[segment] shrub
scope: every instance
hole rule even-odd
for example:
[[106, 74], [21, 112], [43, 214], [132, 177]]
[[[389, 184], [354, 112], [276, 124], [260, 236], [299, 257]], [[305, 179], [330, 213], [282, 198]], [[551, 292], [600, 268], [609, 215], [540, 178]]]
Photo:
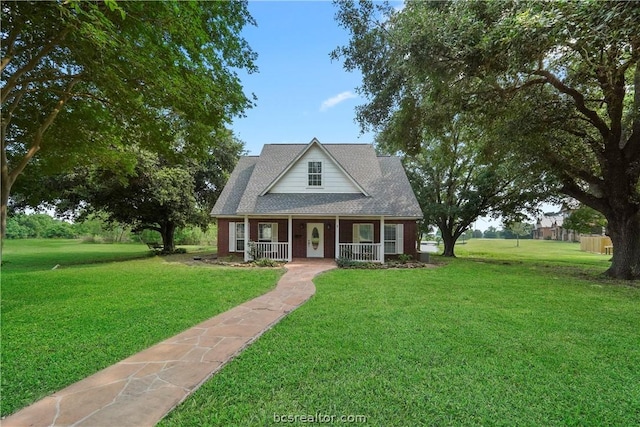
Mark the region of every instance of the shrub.
[[186, 248], [176, 248], [172, 251], [168, 251], [162, 250], [162, 254], [186, 254], [187, 252]]
[[32, 230], [29, 228], [21, 224], [16, 221], [10, 219], [7, 221], [6, 232], [6, 238], [11, 239], [24, 239], [32, 237]]
[[60, 221], [51, 225], [45, 230], [44, 229], [43, 237], [48, 238], [64, 238], [71, 239], [77, 237], [72, 225], [68, 223]]
[[258, 266], [259, 267], [276, 267], [279, 265], [278, 262], [271, 259], [265, 258], [264, 258], [254, 261], [254, 265]]
[[339, 257], [336, 262], [338, 267], [341, 268], [349, 268], [353, 267], [358, 266], [359, 263], [350, 259], [346, 257]]
[[398, 257], [398, 261], [403, 264], [405, 264], [410, 261], [412, 260], [412, 256], [409, 254], [399, 254]]

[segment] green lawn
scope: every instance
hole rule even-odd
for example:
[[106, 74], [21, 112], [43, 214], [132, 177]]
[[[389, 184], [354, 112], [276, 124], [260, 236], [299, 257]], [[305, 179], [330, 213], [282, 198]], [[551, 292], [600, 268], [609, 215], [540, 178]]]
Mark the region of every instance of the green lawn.
[[63, 239], [26, 239], [24, 240], [6, 240], [3, 249], [2, 272], [7, 273], [22, 272], [38, 270], [50, 270], [58, 264], [62, 267], [87, 263], [107, 262], [127, 259], [148, 257], [153, 255], [146, 245], [140, 244], [100, 244], [84, 243], [79, 240]]
[[[167, 261], [173, 258], [150, 257], [146, 245], [83, 244], [78, 241], [51, 240], [25, 241], [6, 241], [3, 255], [5, 263], [2, 268], [1, 341], [1, 412], [3, 416], [200, 322], [267, 291], [275, 285], [282, 271], [271, 269], [235, 269], [216, 267], [194, 267]], [[124, 258], [142, 258], [128, 261], [107, 262]], [[58, 263], [58, 269], [50, 269]]]
[[594, 254], [580, 251], [580, 243], [538, 240], [520, 240], [518, 247], [516, 240], [494, 239], [472, 239], [463, 244], [456, 245], [455, 251], [457, 256], [467, 258], [474, 258], [486, 260], [493, 260], [544, 263], [562, 266], [577, 266], [584, 268], [606, 270], [609, 266], [610, 255]]
[[319, 420], [362, 415], [367, 425], [384, 426], [451, 425], [639, 425], [640, 417], [640, 288], [602, 279], [597, 275], [608, 267], [608, 257], [580, 253], [574, 243], [520, 241], [520, 248], [515, 248], [515, 241], [472, 241], [457, 248], [460, 260], [435, 259], [446, 264], [436, 269], [414, 270], [335, 270], [316, 278], [317, 295], [263, 336], [160, 423], [164, 426], [216, 426], [275, 425], [278, 420], [309, 421], [301, 416], [321, 414]]

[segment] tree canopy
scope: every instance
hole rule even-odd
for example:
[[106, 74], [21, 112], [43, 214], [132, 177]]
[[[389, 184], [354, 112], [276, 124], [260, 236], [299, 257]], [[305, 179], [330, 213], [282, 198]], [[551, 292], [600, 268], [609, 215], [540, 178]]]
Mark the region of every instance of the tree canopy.
[[210, 222], [210, 212], [236, 162], [243, 149], [243, 144], [229, 134], [218, 142], [217, 152], [212, 151], [197, 159], [185, 158], [167, 158], [152, 152], [134, 147], [129, 148], [137, 159], [133, 172], [126, 176], [108, 169], [93, 165], [77, 166], [72, 173], [66, 173], [51, 179], [58, 191], [47, 193], [59, 211], [69, 212], [77, 219], [83, 219], [91, 213], [102, 213], [108, 222], [127, 224], [135, 231], [155, 230], [162, 236], [164, 251], [169, 253], [175, 250], [174, 233], [178, 227], [197, 226], [205, 230]]
[[568, 217], [564, 220], [563, 227], [584, 234], [602, 234], [602, 232], [607, 226], [606, 220], [601, 213], [587, 206], [581, 205], [571, 212]]
[[[455, 243], [472, 225], [480, 216], [496, 215], [518, 218], [522, 211], [534, 211], [538, 203], [547, 196], [548, 188], [543, 177], [526, 169], [526, 165], [518, 164], [519, 159], [509, 153], [492, 149], [492, 140], [485, 135], [464, 115], [456, 115], [447, 125], [440, 128], [421, 128], [422, 139], [418, 142], [419, 152], [405, 154], [403, 161], [408, 176], [423, 212], [425, 223], [435, 225], [439, 228], [444, 244], [443, 256], [455, 256]], [[403, 135], [405, 127], [395, 122], [394, 117], [379, 135], [377, 141], [379, 148], [393, 151], [393, 147], [401, 148], [405, 141]], [[413, 127], [420, 127], [420, 119], [415, 120]]]
[[[553, 2], [519, 1], [502, 2], [458, 1], [436, 2], [407, 1], [401, 11], [368, 1], [339, 3], [338, 22], [352, 33], [350, 43], [335, 50], [334, 57], [344, 57], [346, 69], [360, 69], [364, 75], [360, 92], [368, 97], [368, 103], [358, 108], [356, 117], [366, 127], [381, 130], [398, 111], [406, 118], [405, 144], [409, 152], [417, 150], [421, 135], [413, 125], [418, 117], [428, 127], [437, 127], [451, 118], [441, 111], [464, 112], [478, 117], [476, 124], [499, 138], [497, 142], [529, 163], [529, 167], [554, 180], [559, 191], [602, 213], [606, 217], [615, 249], [612, 264], [607, 273], [613, 277], [629, 279], [640, 277], [640, 57], [640, 8], [634, 2]], [[421, 108], [414, 109], [417, 99]]]
[[8, 200], [13, 186], [20, 174], [32, 175], [32, 183], [80, 164], [98, 163], [104, 168], [127, 175], [135, 170], [137, 158], [124, 148], [133, 144], [166, 157], [187, 153], [195, 157], [208, 152], [213, 135], [223, 132], [233, 117], [240, 115], [254, 103], [244, 94], [236, 70], [255, 71], [255, 54], [240, 35], [243, 26], [255, 23], [247, 10], [246, 2], [184, 2], [169, 0], [153, 2], [111, 2], [28, 2], [12, 1], [2, 2], [1, 99], [3, 104], [1, 129], [2, 231], [4, 236]]

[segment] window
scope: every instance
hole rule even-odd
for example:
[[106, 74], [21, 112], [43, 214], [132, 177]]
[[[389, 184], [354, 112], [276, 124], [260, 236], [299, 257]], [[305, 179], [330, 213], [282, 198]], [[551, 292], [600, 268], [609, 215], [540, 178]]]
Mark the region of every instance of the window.
[[322, 186], [322, 162], [318, 161], [309, 161], [308, 164], [308, 186], [313, 187], [318, 187]]
[[243, 223], [236, 223], [236, 251], [240, 252], [244, 251], [245, 235], [245, 224]]
[[404, 252], [403, 249], [404, 244], [403, 243], [403, 224], [385, 224], [384, 229], [384, 248], [385, 254], [399, 254]]
[[397, 236], [397, 230], [396, 225], [391, 225], [385, 224], [384, 229], [384, 248], [385, 254], [396, 254]]
[[258, 242], [272, 242], [277, 241], [277, 223], [258, 223]]
[[353, 239], [355, 243], [373, 243], [373, 224], [354, 224], [354, 234]]
[[229, 222], [229, 252], [243, 252], [245, 248], [245, 226], [244, 222]]

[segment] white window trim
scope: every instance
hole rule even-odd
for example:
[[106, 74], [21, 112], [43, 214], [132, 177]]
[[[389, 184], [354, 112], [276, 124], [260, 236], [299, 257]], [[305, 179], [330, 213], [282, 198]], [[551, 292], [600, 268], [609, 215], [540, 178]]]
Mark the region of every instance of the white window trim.
[[[325, 169], [322, 161], [320, 160], [308, 160], [307, 163], [307, 188], [310, 189], [320, 189], [324, 188], [324, 171]], [[319, 163], [320, 165], [320, 173], [313, 173], [309, 172], [309, 167], [310, 163]], [[309, 179], [313, 174], [314, 176], [319, 175], [320, 177], [320, 185], [310, 185], [309, 183]]]
[[244, 238], [237, 238], [237, 227], [240, 226], [244, 227], [245, 226], [244, 222], [229, 222], [229, 252], [243, 252], [243, 250], [238, 248], [237, 242], [241, 239], [244, 243], [245, 248], [246, 246], [246, 230], [244, 230]]
[[231, 221], [230, 223], [229, 221], [228, 232], [228, 248], [229, 252], [236, 252], [236, 222]]
[[[385, 229], [383, 242], [385, 254], [400, 254], [404, 253], [404, 224], [385, 224], [385, 228], [393, 226], [396, 228], [396, 236], [395, 240], [387, 239], [386, 231]], [[395, 245], [395, 252], [386, 252], [386, 243], [391, 243], [392, 241]]]
[[[245, 223], [243, 222], [240, 222], [236, 223], [236, 240], [235, 238], [236, 250], [238, 252], [244, 252], [244, 251], [246, 247], [246, 234]], [[237, 230], [240, 225], [243, 229], [243, 237], [239, 238], [237, 236]], [[239, 249], [238, 250], [237, 245], [239, 241], [243, 241], [243, 249]]]

